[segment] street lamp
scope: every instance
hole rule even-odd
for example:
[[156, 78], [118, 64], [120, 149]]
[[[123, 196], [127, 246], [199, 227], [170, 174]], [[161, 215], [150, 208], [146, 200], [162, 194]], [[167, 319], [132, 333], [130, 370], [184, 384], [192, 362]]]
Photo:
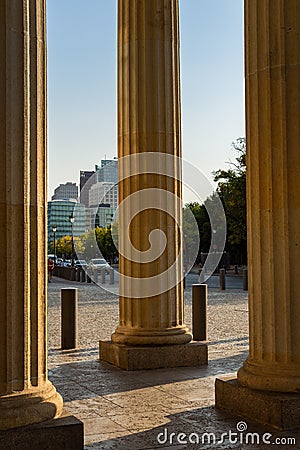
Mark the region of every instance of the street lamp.
[[55, 224], [52, 229], [54, 237], [54, 261], [56, 264], [56, 234], [57, 228]]
[[72, 252], [71, 259], [72, 263], [71, 261], [71, 266], [74, 267], [74, 252], [75, 254], [74, 247], [74, 223], [75, 219], [73, 214], [72, 214], [69, 219], [71, 223], [72, 235]]

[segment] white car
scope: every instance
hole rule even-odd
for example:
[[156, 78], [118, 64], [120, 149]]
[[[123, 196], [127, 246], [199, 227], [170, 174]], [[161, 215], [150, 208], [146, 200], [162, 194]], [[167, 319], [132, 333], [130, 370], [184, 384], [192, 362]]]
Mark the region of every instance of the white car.
[[108, 263], [107, 263], [105, 259], [97, 258], [93, 258], [95, 259], [91, 259], [89, 263], [89, 269], [95, 270], [99, 270], [105, 268], [107, 274], [108, 272], [109, 274], [109, 269], [110, 267]]

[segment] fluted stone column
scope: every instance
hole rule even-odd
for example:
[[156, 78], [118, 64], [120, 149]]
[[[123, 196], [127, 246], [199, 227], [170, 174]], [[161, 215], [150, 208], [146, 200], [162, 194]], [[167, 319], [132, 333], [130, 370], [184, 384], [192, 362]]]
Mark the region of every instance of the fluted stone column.
[[245, 0], [246, 91], [247, 137], [247, 192], [248, 226], [249, 302], [250, 337], [250, 354], [238, 373], [239, 384], [252, 389], [283, 392], [300, 392], [300, 304], [299, 300], [300, 286], [299, 268], [300, 264], [300, 57], [300, 9], [298, 0]]
[[246, 54], [248, 177], [248, 248], [250, 288], [249, 296], [250, 336], [250, 354], [238, 376], [241, 383], [252, 388], [289, 392], [297, 392], [300, 388], [300, 329], [299, 325], [300, 309], [299, 295], [300, 291], [299, 269], [300, 265], [300, 84], [300, 12], [298, 0], [252, 1], [246, 1]]
[[185, 344], [191, 340], [191, 335], [184, 324], [181, 237], [181, 216], [182, 212], [181, 189], [181, 144], [178, 0], [119, 0], [118, 5], [118, 139], [119, 161], [119, 211], [120, 323], [112, 337], [112, 343], [134, 346]]
[[45, 30], [45, 0], [3, 0], [0, 5], [0, 149], [1, 156], [0, 173], [0, 250], [1, 257], [0, 288], [0, 430], [40, 422], [58, 416], [62, 409], [62, 399], [47, 378], [46, 281], [46, 152], [46, 53]]
[[[114, 342], [130, 344], [162, 344], [185, 343], [191, 340], [191, 336], [184, 325], [183, 318], [182, 257], [174, 267], [178, 281], [174, 287], [157, 295], [141, 298], [142, 292], [137, 293], [131, 278], [142, 278], [155, 277], [167, 270], [171, 262], [175, 261], [178, 256], [180, 247], [180, 232], [173, 217], [168, 216], [168, 192], [176, 194], [181, 199], [181, 179], [180, 168], [176, 164], [168, 179], [163, 173], [163, 159], [165, 153], [177, 157], [181, 157], [180, 124], [180, 108], [178, 20], [178, 2], [174, 0], [161, 0], [135, 1], [119, 0], [119, 69], [118, 90], [119, 102], [118, 141], [120, 177], [119, 192], [120, 203], [131, 195], [133, 199], [128, 203], [130, 211], [133, 202], [140, 202], [132, 194], [151, 188], [150, 196], [159, 196], [162, 201], [157, 205], [158, 209], [151, 208], [143, 210], [146, 205], [142, 202], [137, 206], [141, 212], [131, 221], [129, 235], [133, 246], [142, 253], [148, 250], [150, 233], [154, 230], [160, 229], [166, 236], [167, 246], [158, 259], [158, 241], [154, 246], [154, 256], [146, 263], [142, 263], [143, 254], [134, 262], [130, 251], [126, 251], [128, 247], [122, 241], [126, 239], [126, 229], [124, 217], [129, 208], [119, 210], [120, 231], [120, 248], [126, 255], [120, 257], [120, 272], [129, 278], [120, 285], [120, 324], [112, 338]], [[157, 156], [157, 173], [140, 173], [143, 169], [140, 164], [136, 172], [134, 166], [143, 159], [135, 159], [135, 153], [155, 152]], [[180, 221], [181, 205], [178, 201], [173, 209], [176, 219]], [[130, 164], [121, 159], [129, 155], [133, 155]]]

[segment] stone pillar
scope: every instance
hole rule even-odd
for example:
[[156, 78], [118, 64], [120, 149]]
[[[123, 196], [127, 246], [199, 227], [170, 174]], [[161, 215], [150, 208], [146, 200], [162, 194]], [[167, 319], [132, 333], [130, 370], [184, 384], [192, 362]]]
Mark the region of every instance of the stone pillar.
[[0, 148], [1, 155], [0, 174], [0, 250], [1, 257], [0, 288], [0, 430], [41, 422], [58, 416], [62, 409], [62, 399], [47, 378], [46, 279], [46, 175], [46, 77], [45, 8], [45, 0], [2, 0], [0, 7]]
[[[183, 279], [181, 244], [181, 144], [178, 0], [143, 0], [135, 1], [119, 0], [118, 5], [118, 138], [119, 160], [119, 213], [120, 323], [112, 337], [112, 343], [132, 346], [163, 345], [168, 346], [186, 344], [191, 340], [191, 335], [184, 324], [183, 309]], [[100, 357], [105, 360], [103, 343]]]
[[286, 392], [300, 392], [300, 329], [299, 325], [300, 307], [299, 297], [300, 287], [299, 267], [300, 263], [300, 125], [299, 117], [300, 91], [300, 10], [298, 0], [245, 0], [246, 91], [247, 137], [247, 192], [248, 226], [249, 302], [250, 337], [250, 351], [249, 356], [237, 374], [240, 385], [256, 390]]

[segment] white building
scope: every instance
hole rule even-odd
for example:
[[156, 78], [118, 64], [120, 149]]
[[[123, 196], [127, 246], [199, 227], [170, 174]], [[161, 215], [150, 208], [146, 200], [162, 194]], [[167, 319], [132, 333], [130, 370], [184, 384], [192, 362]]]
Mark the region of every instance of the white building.
[[99, 182], [93, 185], [92, 185], [89, 191], [89, 207], [97, 207], [102, 204], [106, 204], [113, 208], [117, 208], [118, 204], [118, 185], [112, 182]]

